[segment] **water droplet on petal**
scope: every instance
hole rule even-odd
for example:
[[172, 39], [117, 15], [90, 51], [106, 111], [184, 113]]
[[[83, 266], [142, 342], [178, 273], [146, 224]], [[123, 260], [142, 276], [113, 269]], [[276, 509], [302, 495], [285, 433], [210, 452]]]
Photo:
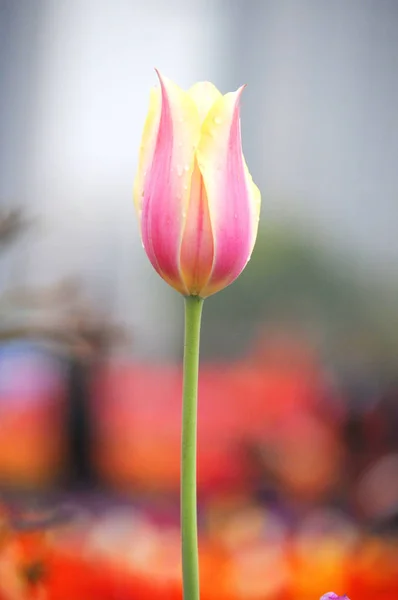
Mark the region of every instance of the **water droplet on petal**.
[[185, 164], [184, 167], [184, 169], [187, 173], [190, 169], [190, 165], [189, 164]]
[[217, 124], [221, 124], [222, 121], [220, 117], [219, 116], [215, 116], [217, 117], [214, 117], [214, 123]]
[[177, 172], [178, 176], [182, 176], [183, 172], [183, 167], [181, 165], [177, 165]]
[[238, 217], [237, 213], [235, 213], [234, 216], [235, 219], [239, 218]]

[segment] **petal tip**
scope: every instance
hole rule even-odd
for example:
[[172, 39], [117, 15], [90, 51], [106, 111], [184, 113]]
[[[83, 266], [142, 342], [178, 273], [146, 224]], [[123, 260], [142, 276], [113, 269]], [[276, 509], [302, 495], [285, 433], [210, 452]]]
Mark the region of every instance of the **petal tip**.
[[237, 89], [235, 93], [237, 100], [238, 104], [239, 103], [243, 92], [247, 86], [247, 84], [243, 84]]
[[[168, 84], [172, 84], [173, 83], [170, 79], [161, 73], [159, 69], [155, 67], [154, 69], [158, 79], [160, 86], [162, 89], [166, 89], [168, 86]], [[176, 86], [176, 84], [174, 84], [172, 85]]]
[[160, 70], [156, 67], [154, 67], [154, 70], [156, 74], [160, 84], [162, 85], [162, 84], [166, 78], [161, 74]]

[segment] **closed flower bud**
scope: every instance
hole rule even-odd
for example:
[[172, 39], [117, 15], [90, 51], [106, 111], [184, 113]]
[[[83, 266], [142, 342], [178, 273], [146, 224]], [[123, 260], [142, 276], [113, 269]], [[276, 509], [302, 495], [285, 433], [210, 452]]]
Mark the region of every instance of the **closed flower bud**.
[[161, 89], [152, 89], [149, 110], [144, 129], [140, 151], [138, 171], [134, 186], [134, 199], [138, 214], [142, 243], [152, 265], [163, 279], [182, 294], [206, 298], [232, 283], [242, 271], [250, 258], [257, 235], [260, 207], [260, 192], [253, 182], [243, 156], [241, 143], [239, 103], [243, 87], [236, 92], [223, 95], [209, 82], [197, 83], [188, 91], [184, 91], [169, 80], [159, 75]]

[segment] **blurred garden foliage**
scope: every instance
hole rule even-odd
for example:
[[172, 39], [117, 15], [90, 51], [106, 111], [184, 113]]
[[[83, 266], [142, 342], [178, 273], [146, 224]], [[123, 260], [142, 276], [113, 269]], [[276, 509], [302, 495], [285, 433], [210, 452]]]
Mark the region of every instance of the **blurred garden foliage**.
[[205, 306], [206, 317], [203, 334], [203, 349], [205, 357], [212, 358], [218, 356], [236, 356], [247, 348], [260, 329], [269, 326], [297, 327], [309, 333], [315, 332], [322, 337], [329, 349], [336, 343], [340, 345], [346, 339], [366, 339], [373, 350], [392, 357], [396, 350], [395, 327], [398, 323], [398, 313], [391, 288], [384, 281], [367, 271], [360, 273], [351, 258], [338, 256], [309, 237], [288, 228], [261, 229], [252, 257], [244, 272], [234, 284], [221, 293], [214, 296]]

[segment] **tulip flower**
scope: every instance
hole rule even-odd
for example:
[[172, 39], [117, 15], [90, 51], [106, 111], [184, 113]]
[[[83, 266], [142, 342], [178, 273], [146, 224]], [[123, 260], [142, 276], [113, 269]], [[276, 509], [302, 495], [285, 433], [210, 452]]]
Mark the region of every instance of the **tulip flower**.
[[260, 193], [251, 178], [242, 153], [240, 126], [240, 100], [243, 87], [234, 92], [223, 95], [209, 82], [196, 83], [189, 91], [184, 91], [159, 73], [160, 89], [154, 88], [151, 93], [149, 110], [144, 129], [140, 152], [138, 171], [134, 186], [134, 198], [139, 218], [142, 243], [152, 265], [164, 280], [184, 295], [206, 298], [232, 283], [242, 271], [250, 258], [257, 235], [260, 206]]
[[183, 594], [185, 600], [199, 600], [196, 480], [197, 393], [198, 385], [200, 330], [203, 300], [224, 288], [235, 280], [247, 264], [253, 249], [257, 233], [260, 208], [260, 194], [250, 175], [242, 153], [239, 106], [243, 86], [235, 92], [223, 95], [210, 83], [197, 83], [188, 91], [184, 91], [172, 82], [158, 73], [161, 88], [152, 90], [140, 151], [138, 171], [134, 185], [134, 199], [138, 214], [142, 244], [154, 268], [163, 279], [185, 297], [185, 326], [181, 460], [181, 514]]
[[340, 596], [333, 592], [330, 592], [323, 595], [320, 600], [349, 600], [349, 599], [346, 595]]

